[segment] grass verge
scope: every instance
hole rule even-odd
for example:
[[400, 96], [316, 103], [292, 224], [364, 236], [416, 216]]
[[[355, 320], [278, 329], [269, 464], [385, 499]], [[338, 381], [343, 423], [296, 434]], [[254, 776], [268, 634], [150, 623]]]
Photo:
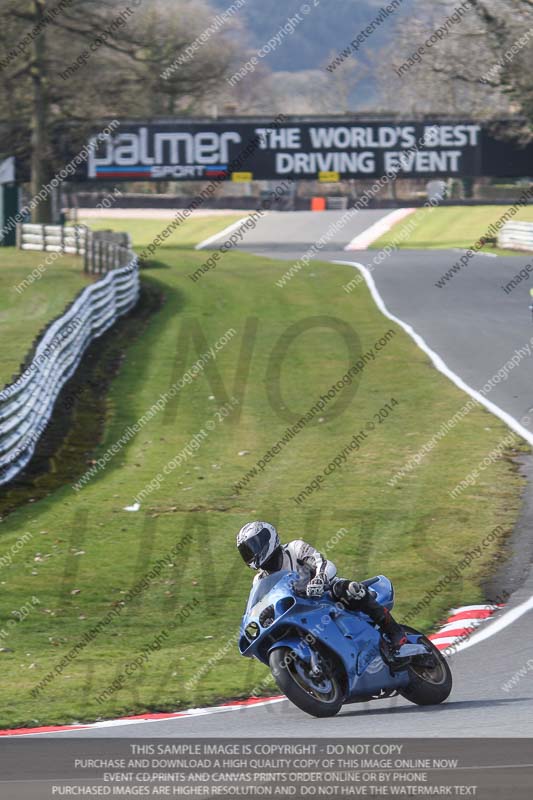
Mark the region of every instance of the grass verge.
[[[455, 248], [470, 249], [482, 236], [486, 235], [491, 224], [495, 224], [510, 208], [503, 206], [456, 206], [418, 210], [373, 243], [372, 249], [381, 249], [387, 245], [397, 244], [398, 248], [431, 249], [450, 249]], [[533, 207], [519, 208], [512, 220], [516, 221], [526, 221], [533, 222]], [[501, 255], [518, 255], [527, 256], [527, 253], [497, 248], [487, 245], [482, 248], [483, 251]], [[402, 232], [411, 231], [407, 236]]]
[[[280, 290], [275, 285], [288, 265], [231, 251], [194, 285], [187, 277], [207, 255], [168, 245], [159, 250], [163, 268], [144, 271], [144, 281], [167, 297], [163, 307], [131, 347], [106, 400], [104, 439], [88, 460], [100, 459], [199, 358], [225, 336], [228, 341], [126, 445], [119, 445], [109, 462], [77, 492], [69, 485], [12, 513], [0, 524], [0, 665], [0, 726], [31, 725], [110, 717], [145, 710], [170, 710], [268, 690], [267, 668], [239, 657], [234, 640], [252, 576], [236, 554], [234, 535], [244, 522], [258, 517], [277, 523], [284, 540], [302, 536], [324, 549], [344, 576], [362, 577], [381, 572], [390, 576], [397, 587], [397, 616], [427, 629], [453, 604], [480, 601], [482, 581], [489, 573], [517, 516], [522, 479], [507, 453], [484, 470], [481, 480], [453, 501], [448, 494], [508, 433], [504, 425], [482, 409], [475, 409], [428, 454], [419, 468], [391, 486], [392, 477], [464, 404], [467, 398], [433, 368], [408, 337], [379, 313], [364, 284], [346, 296], [347, 267], [314, 263], [313, 274]], [[374, 352], [351, 386], [345, 387], [241, 489], [235, 487], [293, 423], [314, 405], [363, 353]], [[360, 447], [300, 505], [293, 500], [363, 430]], [[460, 558], [478, 544], [481, 553], [416, 615], [412, 610]], [[143, 489], [153, 485], [136, 514], [124, 510]], [[165, 475], [166, 466], [188, 447], [190, 455]], [[480, 547], [485, 535], [498, 527], [498, 532], [487, 546]]]
[[53, 254], [48, 253], [21, 251], [14, 248], [0, 248], [0, 340], [2, 344], [0, 351], [0, 388], [9, 382], [18, 371], [35, 338], [50, 321], [59, 315], [89, 281], [83, 272], [83, 261], [79, 257], [67, 255], [62, 256], [46, 267], [45, 259]]
[[[243, 218], [243, 214], [217, 216], [201, 215], [193, 215], [179, 224], [175, 230], [171, 230], [163, 245], [157, 250], [163, 252], [168, 248], [180, 248], [191, 249], [199, 243]], [[135, 218], [116, 219], [110, 218], [93, 218], [83, 221], [94, 229], [113, 229], [132, 232], [135, 248], [140, 251], [155, 239], [173, 222], [169, 219], [147, 219], [143, 220]]]

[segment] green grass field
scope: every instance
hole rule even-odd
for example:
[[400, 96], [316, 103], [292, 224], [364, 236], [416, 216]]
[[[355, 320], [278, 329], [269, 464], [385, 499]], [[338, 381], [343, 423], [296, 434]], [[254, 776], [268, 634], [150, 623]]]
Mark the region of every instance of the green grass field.
[[[0, 388], [12, 379], [19, 370], [21, 364], [36, 336], [50, 321], [60, 314], [67, 305], [92, 279], [84, 275], [82, 258], [66, 255], [54, 260], [52, 254], [24, 251], [13, 248], [0, 248], [0, 338], [2, 345], [0, 352]], [[204, 216], [188, 220], [169, 236], [164, 246], [191, 248], [197, 243], [238, 220], [240, 215]], [[169, 221], [157, 220], [101, 220], [84, 220], [95, 229], [114, 228], [118, 230], [130, 230], [136, 233], [136, 244], [140, 247], [149, 243]], [[50, 264], [44, 263], [51, 256]]]
[[[460, 248], [469, 249], [487, 232], [490, 225], [496, 223], [509, 208], [506, 206], [452, 206], [432, 209], [420, 209], [397, 225], [372, 245], [372, 249], [379, 249], [395, 243], [401, 248], [439, 249]], [[519, 208], [513, 220], [533, 222], [533, 207]], [[504, 250], [487, 245], [482, 250], [502, 255], [525, 255], [517, 251]], [[401, 231], [412, 228], [412, 232], [404, 238]]]
[[[82, 258], [66, 255], [61, 257], [43, 269], [38, 269], [51, 254], [36, 252], [20, 251], [14, 248], [0, 248], [0, 340], [2, 344], [0, 351], [0, 388], [10, 381], [17, 372], [38, 333], [54, 318], [60, 314], [65, 307], [89, 281], [83, 272]], [[34, 271], [33, 282], [22, 284], [26, 280], [31, 280], [30, 275]]]
[[[235, 551], [235, 532], [254, 517], [276, 522], [285, 540], [300, 536], [325, 549], [343, 576], [362, 577], [383, 571], [396, 585], [398, 618], [405, 617], [456, 561], [499, 524], [502, 533], [410, 623], [429, 629], [454, 604], [482, 600], [481, 586], [517, 516], [523, 480], [510, 459], [499, 459], [484, 471], [481, 481], [452, 501], [448, 494], [507, 434], [505, 426], [481, 408], [455, 427], [411, 474], [390, 487], [388, 481], [466, 401], [465, 396], [439, 374], [405, 334], [381, 316], [363, 284], [349, 296], [341, 289], [353, 273], [346, 267], [316, 263], [312, 275], [294, 279], [283, 289], [274, 286], [289, 264], [232, 252], [194, 284], [188, 277], [208, 256], [182, 247], [183, 241], [160, 249], [157, 269], [143, 271], [146, 284], [165, 293], [166, 303], [132, 345], [108, 396], [104, 440], [87, 460], [100, 458], [221, 336], [235, 331], [213, 359], [158, 413], [77, 493], [70, 485], [16, 511], [1, 522], [0, 553], [0, 726], [30, 725], [110, 717], [149, 709], [171, 710], [249, 694], [258, 685], [268, 693], [267, 668], [239, 657], [234, 641], [252, 576]], [[347, 371], [360, 351], [367, 352], [391, 329], [387, 344], [360, 374], [354, 395], [346, 388], [337, 396], [343, 412], [329, 419], [334, 402], [276, 455], [240, 493], [234, 486], [282, 436], [290, 420], [298, 419]], [[361, 447], [300, 506], [293, 500], [362, 428], [369, 431]], [[152, 223], [120, 221], [116, 228], [131, 230], [139, 247], [153, 236]], [[164, 469], [202, 430], [205, 435], [177, 469]], [[123, 510], [150, 483], [153, 487], [136, 514]], [[224, 419], [220, 407], [231, 408], [232, 397], [238, 401], [236, 413]], [[375, 416], [388, 402], [392, 410], [381, 423]], [[49, 672], [54, 677], [35, 692]], [[334, 545], [328, 543], [342, 527]]]
[[[243, 217], [241, 213], [215, 216], [203, 215], [190, 217], [173, 230], [159, 249], [164, 250], [168, 248], [181, 248], [190, 249], [207, 238], [229, 226]], [[92, 218], [80, 221], [95, 229], [111, 229], [131, 232], [134, 238], [135, 248], [141, 249], [152, 241], [172, 220], [168, 219], [151, 219], [145, 220], [131, 219]]]

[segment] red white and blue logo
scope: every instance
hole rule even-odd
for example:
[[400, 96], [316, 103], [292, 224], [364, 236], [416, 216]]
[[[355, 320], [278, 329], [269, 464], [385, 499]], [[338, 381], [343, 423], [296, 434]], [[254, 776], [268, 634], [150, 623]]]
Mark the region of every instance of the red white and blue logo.
[[168, 165], [148, 166], [144, 165], [128, 166], [95, 166], [93, 177], [98, 180], [149, 180], [165, 178], [169, 180], [189, 178], [203, 178], [210, 179], [227, 177], [229, 173], [227, 165], [199, 165], [193, 164], [184, 166], [174, 165]]
[[151, 167], [147, 166], [137, 166], [133, 167], [127, 166], [101, 166], [95, 168], [95, 176], [97, 179], [138, 180], [146, 180], [151, 179]]

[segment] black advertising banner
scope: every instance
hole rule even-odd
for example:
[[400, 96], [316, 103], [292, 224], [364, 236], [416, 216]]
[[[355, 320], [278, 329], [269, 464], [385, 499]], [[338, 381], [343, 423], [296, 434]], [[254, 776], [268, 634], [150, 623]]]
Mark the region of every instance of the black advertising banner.
[[152, 123], [121, 123], [110, 136], [91, 139], [85, 179], [98, 181], [147, 180], [174, 180], [178, 181], [228, 179], [235, 181], [299, 179], [332, 182], [344, 179], [375, 179], [391, 173], [417, 178], [482, 176], [507, 177], [527, 177], [533, 174], [533, 145], [524, 148], [511, 141], [495, 139], [486, 127], [474, 122], [342, 122], [322, 120], [315, 122], [292, 122], [286, 118], [284, 122], [213, 122], [183, 121]]

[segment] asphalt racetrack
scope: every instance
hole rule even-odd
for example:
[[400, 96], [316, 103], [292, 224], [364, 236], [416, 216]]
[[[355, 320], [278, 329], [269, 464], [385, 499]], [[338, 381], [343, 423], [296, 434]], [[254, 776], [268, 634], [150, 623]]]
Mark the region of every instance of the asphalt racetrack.
[[[207, 736], [336, 737], [494, 737], [533, 736], [533, 670], [527, 670], [514, 687], [506, 691], [502, 686], [533, 657], [533, 576], [531, 572], [531, 522], [533, 515], [531, 482], [518, 531], [515, 556], [507, 567], [508, 584], [515, 590], [507, 607], [483, 626], [450, 661], [454, 679], [454, 689], [448, 701], [439, 707], [417, 707], [400, 698], [345, 706], [336, 718], [314, 720], [284, 700], [238, 710], [209, 712], [196, 716], [54, 734], [58, 736], [120, 737], [203, 737]], [[394, 252], [380, 264], [373, 263], [376, 251], [347, 252], [342, 249], [349, 241], [389, 212], [362, 211], [316, 256], [322, 261], [358, 262], [369, 267], [379, 293], [389, 311], [411, 326], [471, 388], [479, 390], [521, 349], [525, 355], [490, 392], [490, 400], [533, 432], [533, 381], [533, 325], [528, 307], [530, 284], [526, 279], [507, 295], [502, 287], [532, 260], [532, 256], [492, 257], [477, 255], [441, 289], [434, 285], [463, 252], [438, 250]], [[294, 263], [343, 212], [305, 213], [268, 213], [244, 239], [241, 249]], [[291, 281], [308, 280], [309, 267], [292, 276]], [[346, 265], [346, 284], [358, 273], [355, 267]]]

